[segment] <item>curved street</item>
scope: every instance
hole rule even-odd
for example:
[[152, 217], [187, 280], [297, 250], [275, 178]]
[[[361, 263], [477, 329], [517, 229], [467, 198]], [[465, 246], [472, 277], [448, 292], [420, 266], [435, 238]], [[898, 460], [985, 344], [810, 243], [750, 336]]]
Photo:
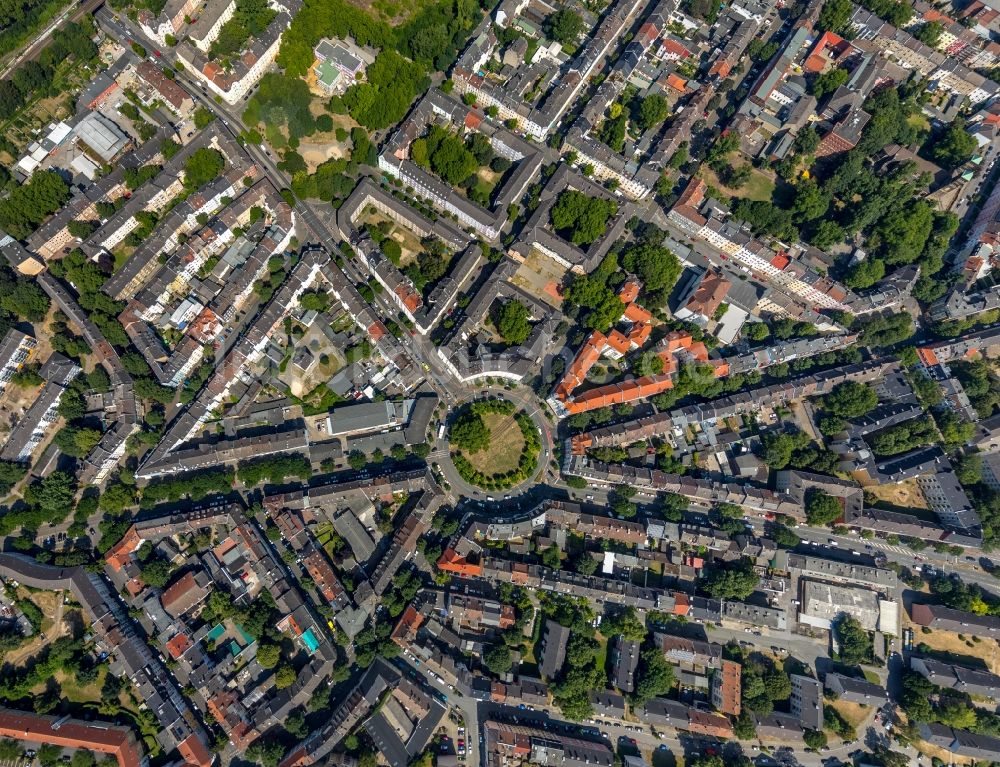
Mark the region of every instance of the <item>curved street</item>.
[[429, 459], [436, 464], [451, 487], [449, 494], [454, 502], [458, 503], [463, 498], [479, 501], [496, 501], [498, 495], [507, 500], [523, 495], [532, 488], [550, 479], [554, 440], [552, 427], [547, 420], [545, 405], [538, 401], [533, 391], [527, 387], [519, 385], [507, 388], [502, 385], [493, 384], [476, 388], [475, 392], [470, 392], [468, 398], [449, 408], [448, 417], [463, 404], [488, 396], [499, 396], [513, 403], [515, 407], [529, 415], [539, 431], [541, 446], [538, 458], [538, 468], [533, 475], [512, 488], [500, 491], [486, 491], [465, 481], [459, 474], [450, 458], [449, 435], [447, 431], [441, 439], [436, 438]]

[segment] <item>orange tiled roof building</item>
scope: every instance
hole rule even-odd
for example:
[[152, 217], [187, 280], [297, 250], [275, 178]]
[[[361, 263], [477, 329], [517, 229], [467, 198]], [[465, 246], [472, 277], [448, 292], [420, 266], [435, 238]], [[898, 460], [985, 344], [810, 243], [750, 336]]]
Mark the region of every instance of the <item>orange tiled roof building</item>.
[[712, 366], [715, 378], [729, 374], [728, 364], [721, 360], [710, 360], [704, 343], [697, 341], [687, 332], [671, 331], [656, 352], [663, 362], [663, 373], [643, 376], [590, 389], [576, 396], [572, 393], [585, 382], [587, 374], [602, 356], [618, 359], [644, 346], [652, 332], [652, 314], [636, 302], [639, 292], [639, 284], [633, 280], [628, 280], [618, 295], [626, 306], [619, 322], [626, 330], [613, 328], [606, 334], [596, 330], [589, 336], [555, 388], [549, 404], [561, 415], [570, 415], [651, 397], [671, 388], [681, 362], [701, 362]]

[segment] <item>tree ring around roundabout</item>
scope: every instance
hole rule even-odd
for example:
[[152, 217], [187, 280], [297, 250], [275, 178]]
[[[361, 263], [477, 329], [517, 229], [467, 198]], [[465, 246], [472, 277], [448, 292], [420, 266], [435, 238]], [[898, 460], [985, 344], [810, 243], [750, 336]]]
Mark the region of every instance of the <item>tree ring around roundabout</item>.
[[509, 400], [498, 397], [470, 402], [460, 408], [453, 417], [449, 430], [449, 449], [451, 460], [460, 477], [469, 484], [488, 491], [505, 490], [516, 486], [533, 476], [538, 467], [541, 441], [537, 426], [527, 412], [520, 410]]

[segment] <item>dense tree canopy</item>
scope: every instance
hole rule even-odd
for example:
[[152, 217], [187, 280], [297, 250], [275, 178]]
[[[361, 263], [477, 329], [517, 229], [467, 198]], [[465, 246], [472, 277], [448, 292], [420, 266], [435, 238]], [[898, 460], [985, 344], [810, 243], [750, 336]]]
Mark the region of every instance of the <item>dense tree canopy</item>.
[[872, 639], [868, 632], [864, 630], [858, 620], [852, 617], [844, 616], [836, 623], [834, 628], [837, 639], [840, 645], [840, 658], [842, 662], [851, 665], [857, 665], [869, 662], [873, 659], [873, 648]]
[[631, 246], [622, 253], [622, 264], [627, 270], [635, 273], [643, 282], [646, 291], [662, 291], [671, 289], [676, 282], [681, 272], [681, 265], [676, 256], [666, 247], [646, 242]]
[[847, 69], [838, 67], [826, 71], [818, 75], [812, 82], [812, 92], [817, 100], [821, 100], [826, 96], [831, 94], [839, 87], [845, 84], [848, 80], [850, 75]]
[[818, 488], [811, 488], [807, 491], [805, 502], [806, 518], [809, 525], [820, 526], [826, 525], [834, 521], [842, 515], [843, 509], [837, 498]]
[[955, 119], [947, 126], [933, 142], [930, 149], [931, 156], [938, 164], [950, 169], [958, 167], [971, 159], [977, 147], [977, 143], [974, 137], [968, 132], [964, 119]]
[[823, 408], [834, 415], [846, 418], [855, 418], [866, 414], [878, 404], [878, 397], [875, 391], [870, 385], [851, 381], [847, 381], [836, 386], [823, 400]]
[[405, 115], [415, 96], [427, 87], [427, 79], [422, 69], [393, 50], [382, 50], [366, 72], [366, 81], [352, 85], [344, 95], [343, 100], [353, 118], [369, 130], [380, 130], [399, 122]]
[[662, 123], [670, 115], [670, 104], [662, 94], [650, 94], [640, 100], [637, 107], [633, 118], [640, 133], [644, 133], [648, 130]]
[[312, 97], [305, 81], [297, 77], [288, 77], [276, 72], [268, 72], [261, 80], [257, 89], [248, 102], [244, 115], [244, 121], [249, 128], [262, 123], [266, 126], [284, 127], [290, 139], [303, 137], [314, 133], [316, 129], [315, 119], [310, 110]]
[[701, 588], [712, 597], [718, 599], [725, 599], [744, 600], [756, 589], [759, 579], [753, 569], [752, 562], [748, 559], [743, 559], [738, 562], [713, 567], [702, 577]]
[[25, 239], [50, 215], [61, 208], [69, 198], [69, 186], [56, 171], [45, 170], [34, 173], [28, 182], [14, 187], [6, 198], [0, 200], [0, 228], [17, 239]]
[[583, 30], [584, 24], [582, 17], [575, 11], [568, 9], [562, 9], [550, 15], [546, 21], [544, 27], [546, 34], [552, 39], [563, 44], [574, 43]]
[[458, 416], [450, 431], [450, 441], [466, 453], [475, 453], [487, 448], [490, 440], [490, 432], [480, 414], [471, 410], [467, 410]]
[[551, 223], [558, 232], [576, 245], [589, 245], [602, 237], [606, 232], [609, 219], [617, 213], [618, 207], [614, 201], [591, 197], [575, 190], [570, 189], [562, 192], [550, 210]]
[[663, 695], [671, 690], [675, 683], [674, 667], [667, 662], [661, 650], [655, 647], [649, 647], [641, 652], [639, 662], [635, 676], [635, 689], [630, 698], [632, 704], [637, 707], [643, 705], [654, 697]]
[[260, 36], [267, 28], [278, 13], [271, 8], [265, 0], [236, 0], [234, 14], [221, 28], [209, 51], [211, 57], [225, 57], [240, 52], [251, 38]]
[[527, 338], [531, 331], [528, 309], [520, 301], [510, 300], [502, 304], [496, 314], [495, 318], [497, 329], [506, 342], [513, 345], [521, 345]]
[[188, 188], [196, 189], [219, 177], [225, 165], [224, 156], [214, 148], [204, 147], [194, 151], [188, 158], [185, 164], [185, 184]]
[[39, 322], [44, 319], [49, 309], [50, 301], [47, 295], [35, 281], [17, 274], [4, 265], [0, 265], [0, 309], [14, 316], [32, 322]]
[[411, 159], [418, 165], [432, 171], [453, 186], [459, 186], [478, 170], [479, 164], [474, 154], [466, 148], [465, 144], [460, 137], [438, 125], [432, 125], [426, 136], [415, 140], [411, 144]]
[[827, 0], [822, 7], [818, 22], [819, 30], [840, 33], [846, 31], [853, 9], [850, 0]]

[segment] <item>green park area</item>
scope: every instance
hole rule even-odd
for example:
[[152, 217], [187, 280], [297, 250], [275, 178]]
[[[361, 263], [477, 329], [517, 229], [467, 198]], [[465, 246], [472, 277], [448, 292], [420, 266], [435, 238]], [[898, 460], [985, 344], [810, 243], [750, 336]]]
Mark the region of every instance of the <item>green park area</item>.
[[456, 468], [465, 481], [488, 490], [499, 490], [515, 486], [530, 477], [537, 467], [540, 448], [540, 440], [537, 429], [529, 416], [522, 411], [517, 411], [511, 402], [501, 399], [479, 400], [466, 406], [458, 414], [450, 430], [451, 457]]

